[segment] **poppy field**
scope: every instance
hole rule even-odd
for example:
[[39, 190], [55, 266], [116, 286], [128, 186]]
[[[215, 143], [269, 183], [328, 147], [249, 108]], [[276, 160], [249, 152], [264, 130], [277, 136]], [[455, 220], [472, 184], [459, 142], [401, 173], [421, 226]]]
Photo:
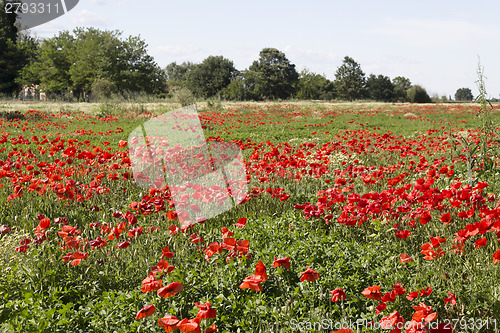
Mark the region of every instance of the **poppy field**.
[[[500, 143], [495, 125], [499, 120], [499, 105], [485, 107], [478, 104], [249, 103], [197, 108], [206, 142], [233, 143], [241, 149], [246, 171], [247, 195], [236, 207], [214, 217], [188, 224], [180, 223], [170, 187], [141, 188], [132, 169], [129, 134], [150, 119], [174, 108], [116, 105], [108, 112], [79, 109], [79, 103], [68, 108], [30, 109], [16, 104], [17, 111], [0, 111], [0, 332], [237, 332], [500, 332], [500, 232], [499, 163]], [[193, 188], [196, 200], [211, 200]]]

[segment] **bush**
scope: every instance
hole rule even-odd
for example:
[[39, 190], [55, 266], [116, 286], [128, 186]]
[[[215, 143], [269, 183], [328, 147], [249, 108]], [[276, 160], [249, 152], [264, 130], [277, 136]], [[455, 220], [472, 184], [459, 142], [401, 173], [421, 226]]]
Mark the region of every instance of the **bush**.
[[106, 79], [101, 78], [97, 78], [92, 84], [92, 94], [91, 92], [92, 99], [101, 100], [105, 99], [109, 99], [115, 91], [116, 87], [115, 84], [110, 81]]
[[411, 88], [407, 90], [407, 97], [409, 102], [412, 103], [428, 103], [432, 102], [431, 99], [424, 88], [418, 85], [415, 85], [411, 87]]
[[189, 89], [182, 87], [181, 88], [177, 88], [173, 91], [172, 96], [172, 97], [176, 102], [181, 104], [182, 107], [187, 106], [192, 104], [195, 103], [195, 99], [193, 94]]
[[458, 101], [471, 101], [473, 100], [473, 96], [472, 92], [470, 88], [460, 88], [456, 91], [455, 96], [455, 100]]

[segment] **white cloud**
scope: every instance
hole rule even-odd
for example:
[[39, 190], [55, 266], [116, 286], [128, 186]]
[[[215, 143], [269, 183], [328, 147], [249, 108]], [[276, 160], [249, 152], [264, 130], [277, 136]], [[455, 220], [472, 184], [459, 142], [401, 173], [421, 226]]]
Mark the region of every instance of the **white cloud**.
[[79, 26], [90, 26], [100, 28], [105, 28], [110, 26], [110, 21], [105, 17], [96, 13], [85, 10], [80, 11], [75, 13], [71, 12], [66, 15], [69, 15], [74, 25]]

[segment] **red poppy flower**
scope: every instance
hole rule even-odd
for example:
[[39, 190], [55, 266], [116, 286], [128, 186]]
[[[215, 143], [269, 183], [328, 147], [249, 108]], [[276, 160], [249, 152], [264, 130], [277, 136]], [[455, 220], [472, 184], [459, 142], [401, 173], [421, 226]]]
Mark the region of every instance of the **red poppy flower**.
[[179, 327], [176, 325], [180, 322], [179, 321], [177, 317], [172, 315], [166, 315], [165, 317], [158, 319], [158, 323], [160, 327], [164, 328], [166, 333], [175, 331]]
[[478, 249], [480, 247], [485, 246], [487, 245], [487, 241], [486, 237], [482, 237], [484, 238], [481, 238], [475, 241], [475, 248]]
[[31, 243], [31, 239], [29, 238], [25, 238], [21, 240], [20, 243], [22, 246], [27, 245]]
[[156, 266], [153, 266], [152, 269], [153, 271], [157, 271], [161, 270], [165, 272], [166, 273], [171, 273], [175, 268], [175, 266], [171, 265], [169, 265], [168, 261], [164, 259], [161, 259]]
[[141, 287], [141, 291], [144, 292], [148, 292], [157, 290], [161, 288], [162, 286], [162, 280], [156, 280], [154, 276], [154, 275], [151, 274], [142, 281], [143, 286]]
[[182, 332], [189, 333], [187, 332], [197, 333], [201, 333], [201, 330], [199, 324], [201, 320], [202, 319], [197, 318], [191, 319], [184, 318], [184, 319], [180, 321], [177, 325], [178, 329]]
[[208, 301], [204, 304], [197, 302], [193, 304], [199, 308], [199, 313], [198, 311], [197, 317], [201, 319], [216, 318], [216, 309], [211, 308], [211, 303]]
[[445, 304], [446, 304], [450, 303], [452, 306], [456, 304], [456, 299], [455, 295], [450, 292], [447, 293], [451, 296], [447, 298], [444, 298]]
[[81, 262], [81, 259], [75, 259], [71, 261], [70, 264], [70, 265], [74, 266], [78, 266]]
[[116, 249], [117, 248], [124, 249], [128, 247], [131, 244], [127, 241], [123, 241], [125, 242], [121, 242], [117, 243]]
[[412, 260], [414, 259], [405, 253], [401, 254], [400, 255], [400, 261], [402, 264], [406, 263], [414, 261]]
[[174, 256], [175, 254], [169, 251], [169, 247], [168, 245], [166, 246], [162, 249], [162, 253], [164, 257], [169, 258], [175, 257]]
[[194, 244], [203, 242], [203, 237], [202, 237], [198, 234], [192, 234], [191, 236], [190, 234], [191, 242], [191, 243], [195, 243]]
[[19, 247], [16, 247], [14, 250], [21, 253], [25, 253], [29, 247], [28, 245], [23, 245]]
[[220, 251], [221, 248], [218, 242], [211, 242], [205, 250], [205, 259], [207, 259], [208, 260], [211, 256]]
[[311, 281], [311, 282], [316, 280], [319, 279], [319, 274], [308, 266], [306, 266], [307, 268], [307, 270], [303, 272], [301, 272], [302, 276], [300, 279], [301, 282], [306, 281], [304, 280]]
[[236, 245], [237, 243], [235, 250], [239, 252], [240, 254], [241, 255], [246, 254], [249, 250], [249, 241], [247, 240], [241, 240], [236, 242]]
[[393, 291], [391, 291], [395, 293], [395, 295], [404, 295], [406, 293], [406, 289], [404, 289], [404, 285], [400, 284], [401, 283], [397, 283], [393, 285]]
[[45, 229], [49, 228], [51, 224], [50, 220], [47, 218], [43, 218], [45, 219], [40, 220], [39, 224], [40, 228]]
[[151, 316], [155, 311], [155, 306], [153, 305], [147, 305], [146, 307], [145, 305], [142, 309], [138, 311], [136, 316], [135, 318], [136, 320], [139, 319]]
[[164, 287], [159, 289], [158, 290], [157, 292], [158, 296], [165, 298], [174, 296], [175, 295], [179, 292], [183, 290], [183, 286], [182, 283], [178, 282], [175, 281]]
[[498, 263], [500, 260], [500, 248], [499, 250], [495, 251], [493, 255], [491, 256], [494, 258], [493, 263], [494, 264]]
[[143, 226], [135, 228], [129, 229], [128, 236], [132, 239], [136, 236], [142, 235], [143, 230]]
[[401, 239], [405, 239], [409, 237], [411, 234], [411, 232], [407, 230], [400, 230], [395, 233], [395, 236]]
[[225, 239], [226, 238], [234, 235], [233, 232], [230, 231], [226, 228], [228, 227], [223, 227], [221, 231], [223, 234], [222, 239]]
[[432, 289], [430, 286], [426, 288], [421, 290], [420, 292], [420, 296], [427, 296], [431, 294], [433, 290]]
[[289, 262], [291, 258], [289, 257], [277, 259], [278, 258], [274, 257], [273, 268], [276, 268], [282, 266], [286, 268], [286, 269], [290, 269], [290, 264]]
[[169, 234], [167, 235], [173, 235], [177, 233], [179, 229], [178, 228], [176, 225], [171, 225], [166, 229], [169, 229]]
[[420, 215], [419, 220], [420, 224], [424, 225], [428, 223], [432, 218], [432, 217], [429, 211], [425, 211]]
[[387, 306], [386, 303], [382, 302], [380, 302], [376, 308], [376, 315], [379, 315], [382, 311], [386, 309]]
[[205, 330], [205, 333], [215, 333], [217, 332], [217, 328], [215, 324], [213, 324]]
[[417, 297], [418, 297], [420, 292], [418, 291], [412, 291], [414, 292], [410, 292], [406, 297], [409, 301], [411, 301]]
[[135, 225], [137, 222], [138, 221], [136, 216], [132, 213], [129, 211], [127, 211], [124, 216], [124, 218], [128, 220], [129, 225]]
[[235, 248], [236, 244], [236, 242], [235, 238], [225, 238], [223, 242], [221, 243], [221, 247], [224, 249], [231, 251]]
[[364, 289], [364, 290], [361, 294], [366, 297], [370, 299], [376, 300], [380, 300], [382, 296], [382, 295], [380, 292], [381, 287], [376, 285], [374, 286], [368, 287]]
[[[398, 311], [393, 311], [390, 315], [385, 317], [380, 320], [380, 325], [382, 329], [390, 329], [396, 325], [400, 326], [401, 325], [397, 323], [403, 323], [405, 322], [404, 318], [400, 315]], [[398, 327], [395, 328], [398, 329]]]
[[417, 322], [413, 320], [411, 320], [405, 324], [406, 329], [406, 333], [426, 333], [427, 331], [427, 330], [421, 322]]
[[2, 225], [1, 227], [0, 225], [0, 234], [5, 234], [11, 231], [11, 228], [10, 227], [6, 225]]
[[245, 289], [250, 288], [251, 290], [258, 291], [262, 291], [263, 289], [260, 283], [266, 281], [268, 277], [266, 273], [266, 269], [264, 264], [263, 264], [261, 260], [259, 260], [259, 261], [256, 265], [256, 267], [255, 274], [249, 276], [245, 278], [243, 283], [238, 286], [242, 289]]
[[445, 213], [441, 215], [440, 220], [443, 223], [449, 225], [451, 220], [451, 214], [448, 212], [449, 213]]
[[439, 245], [446, 242], [446, 239], [442, 238], [441, 239], [438, 235], [437, 237], [432, 237], [430, 240], [432, 244], [433, 248], [437, 248], [441, 246]]
[[244, 227], [247, 220], [247, 218], [240, 218], [237, 222], [235, 226], [239, 228], [243, 228]]
[[419, 305], [417, 306], [413, 306], [413, 307], [416, 311], [412, 317], [412, 320], [414, 320], [420, 323], [423, 319], [427, 325], [430, 321], [434, 321], [437, 317], [437, 313], [436, 312], [432, 312], [432, 306], [427, 306], [423, 303], [419, 303]]
[[329, 292], [332, 296], [332, 302], [337, 302], [340, 300], [345, 300], [347, 297], [343, 289], [342, 288], [338, 288], [334, 290]]

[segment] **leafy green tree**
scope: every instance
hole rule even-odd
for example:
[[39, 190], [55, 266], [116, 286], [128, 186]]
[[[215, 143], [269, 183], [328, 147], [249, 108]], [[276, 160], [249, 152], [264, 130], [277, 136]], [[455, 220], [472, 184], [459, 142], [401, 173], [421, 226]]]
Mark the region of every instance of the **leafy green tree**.
[[335, 78], [336, 78], [334, 82], [337, 94], [339, 98], [344, 99], [351, 101], [357, 99], [363, 98], [365, 95], [365, 73], [361, 69], [360, 65], [351, 58], [347, 56], [345, 56], [343, 63], [337, 70], [335, 74]]
[[172, 97], [174, 92], [182, 87], [185, 87], [187, 73], [192, 70], [195, 66], [195, 64], [191, 62], [183, 62], [182, 64], [178, 64], [175, 62], [171, 62], [173, 63], [168, 64], [164, 70], [166, 81], [166, 89]]
[[396, 76], [392, 81], [392, 82], [394, 86], [394, 95], [395, 100], [402, 102], [408, 101], [407, 100], [407, 93], [408, 89], [410, 89], [412, 85], [410, 80], [409, 79], [402, 76]]
[[376, 75], [372, 74], [366, 79], [366, 86], [369, 98], [378, 101], [383, 101], [387, 102], [394, 99], [394, 86], [389, 77], [382, 75], [374, 76]]
[[42, 90], [50, 94], [59, 94], [71, 91], [77, 96], [88, 95], [94, 87], [106, 87], [104, 95], [110, 93], [120, 93], [124, 95], [134, 92], [160, 93], [165, 89], [165, 74], [147, 53], [147, 45], [141, 38], [129, 36], [126, 40], [121, 39], [121, 32], [115, 31], [103, 31], [93, 28], [77, 28], [73, 32], [63, 31], [57, 36], [42, 41], [37, 61], [31, 63], [23, 69], [21, 80], [26, 83], [34, 83], [39, 82]]
[[15, 95], [20, 91], [22, 85], [18, 79], [21, 70], [35, 55], [37, 51], [37, 44], [36, 40], [27, 34], [19, 32], [16, 26], [16, 21], [17, 15], [14, 13], [5, 13], [5, 4], [11, 1], [1, 0], [0, 3], [0, 89], [0, 93]]
[[[72, 85], [71, 89], [75, 92], [79, 94], [92, 91], [92, 87], [101, 87], [106, 86], [105, 95], [118, 92], [117, 80], [120, 80], [121, 62], [121, 57], [124, 51], [122, 49], [122, 43], [119, 39], [120, 32], [116, 31], [103, 31], [93, 28], [86, 29], [78, 28], [74, 32], [74, 51], [68, 56], [72, 63], [69, 68], [68, 71]], [[107, 82], [107, 84], [102, 83]]]
[[244, 101], [242, 100], [248, 99], [247, 95], [248, 95], [245, 85], [244, 79], [243, 75], [238, 75], [231, 79], [230, 84], [221, 91], [223, 98], [229, 100]]
[[247, 90], [248, 88], [250, 97], [256, 99], [285, 99], [289, 97], [293, 94], [295, 86], [299, 77], [294, 65], [287, 59], [284, 53], [274, 48], [264, 48], [259, 55], [259, 60], [255, 61], [244, 74]]
[[306, 69], [304, 69], [300, 74], [298, 82], [296, 88], [296, 93], [295, 97], [299, 99], [308, 100], [326, 100], [334, 98], [334, 90], [333, 83], [325, 77], [321, 75], [313, 73]]
[[418, 85], [413, 85], [407, 92], [407, 98], [409, 102], [414, 103], [430, 103], [431, 99], [424, 88]]
[[456, 91], [455, 96], [455, 100], [460, 101], [472, 101], [473, 99], [473, 95], [471, 89], [467, 88], [460, 88]]
[[223, 88], [227, 87], [230, 83], [232, 78], [236, 76], [238, 72], [235, 68], [233, 62], [221, 56], [208, 56], [202, 63], [197, 65], [190, 71], [186, 75], [186, 87], [192, 91], [197, 96], [207, 98], [215, 96], [220, 93]]
[[123, 57], [120, 62], [120, 74], [117, 80], [117, 84], [120, 91], [146, 92], [156, 94], [164, 92], [166, 79], [164, 71], [158, 66], [153, 57], [148, 54], [147, 49], [148, 45], [144, 40], [137, 36], [129, 36], [123, 43], [124, 52], [122, 53]]
[[33, 62], [24, 67], [21, 73], [20, 81], [28, 85], [35, 84], [40, 84], [42, 90], [49, 95], [59, 93], [70, 91], [73, 87], [71, 76], [69, 72], [75, 57], [76, 49], [75, 38], [68, 31], [60, 32], [59, 36], [43, 40], [41, 44], [38, 58]]
[[[260, 84], [261, 80], [261, 73], [251, 70], [247, 69], [247, 70], [242, 71], [241, 75], [240, 82], [236, 81], [231, 83], [230, 85], [235, 85], [238, 87], [243, 87], [243, 92], [244, 100], [261, 100], [265, 99], [264, 94], [265, 93], [263, 85]], [[232, 89], [237, 87], [231, 87]]]
[[[1, 4], [0, 13], [0, 36], [6, 39], [1, 41], [4, 42], [8, 39], [15, 41], [17, 39], [18, 29], [16, 25], [17, 14], [13, 12], [7, 14], [5, 11], [6, 4], [10, 2], [16, 2], [11, 0], [0, 0], [0, 6]], [[0, 44], [1, 46], [5, 46], [5, 44]]]
[[173, 62], [166, 66], [165, 70], [166, 74], [166, 79], [169, 81], [173, 80], [178, 81], [184, 81], [186, 78], [187, 71], [188, 72], [194, 68], [195, 64], [191, 62], [187, 61], [189, 62], [183, 62], [182, 64], [178, 64], [175, 62]]

